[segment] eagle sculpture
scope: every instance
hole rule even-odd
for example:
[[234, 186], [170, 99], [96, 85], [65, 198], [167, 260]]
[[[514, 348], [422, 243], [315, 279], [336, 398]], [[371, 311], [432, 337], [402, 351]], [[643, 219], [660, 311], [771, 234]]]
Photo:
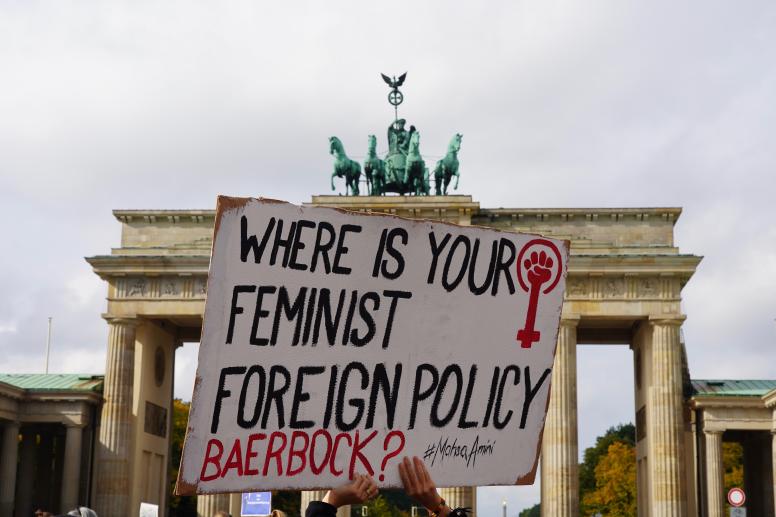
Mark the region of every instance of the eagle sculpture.
[[393, 79], [385, 74], [381, 74], [384, 81], [392, 88], [396, 89], [402, 85], [406, 77], [407, 73], [406, 72], [400, 76], [399, 76], [398, 80], [394, 77]]

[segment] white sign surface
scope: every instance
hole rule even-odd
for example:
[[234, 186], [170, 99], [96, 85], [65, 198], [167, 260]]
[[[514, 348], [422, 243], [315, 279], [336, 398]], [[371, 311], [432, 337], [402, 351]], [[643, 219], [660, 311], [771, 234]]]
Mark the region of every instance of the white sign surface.
[[177, 488], [178, 494], [321, 488], [341, 485], [355, 473], [371, 474], [382, 488], [400, 486], [397, 463], [404, 455], [423, 458], [438, 486], [529, 484], [534, 480], [546, 411], [568, 259], [568, 242], [489, 229], [293, 205], [270, 200], [219, 197], [195, 390]]
[[149, 503], [141, 502], [139, 512], [139, 517], [158, 517], [159, 511], [158, 505], [153, 504]]

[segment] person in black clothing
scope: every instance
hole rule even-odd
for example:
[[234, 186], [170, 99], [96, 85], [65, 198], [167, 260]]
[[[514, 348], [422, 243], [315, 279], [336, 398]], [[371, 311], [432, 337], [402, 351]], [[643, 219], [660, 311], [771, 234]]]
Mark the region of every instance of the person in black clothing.
[[[471, 509], [465, 508], [451, 509], [437, 491], [436, 486], [422, 460], [416, 456], [411, 460], [406, 456], [399, 465], [400, 478], [407, 494], [427, 509], [431, 517], [465, 517]], [[378, 495], [378, 489], [372, 478], [364, 475], [356, 474], [353, 481], [341, 487], [329, 491], [322, 501], [312, 501], [306, 510], [305, 517], [336, 517], [337, 508], [344, 505], [362, 503]]]

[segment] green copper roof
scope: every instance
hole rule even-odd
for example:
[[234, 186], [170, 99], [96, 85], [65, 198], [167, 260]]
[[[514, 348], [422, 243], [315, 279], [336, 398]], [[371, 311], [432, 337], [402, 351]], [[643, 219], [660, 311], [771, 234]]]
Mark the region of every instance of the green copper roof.
[[699, 397], [710, 396], [753, 396], [760, 397], [766, 394], [772, 390], [776, 389], [776, 380], [733, 380], [729, 379], [711, 380], [704, 380], [694, 379], [691, 381], [693, 389], [693, 396]]
[[59, 391], [63, 390], [72, 391], [101, 391], [103, 384], [104, 376], [100, 375], [78, 374], [0, 374], [0, 382], [31, 391]]

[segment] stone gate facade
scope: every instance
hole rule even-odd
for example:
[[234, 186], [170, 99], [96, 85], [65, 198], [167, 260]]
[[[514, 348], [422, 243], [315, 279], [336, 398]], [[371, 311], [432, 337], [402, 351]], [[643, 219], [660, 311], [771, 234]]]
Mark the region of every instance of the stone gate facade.
[[[686, 458], [692, 442], [689, 418], [684, 405], [686, 373], [680, 330], [685, 317], [680, 309], [681, 291], [698, 266], [701, 257], [681, 253], [675, 244], [673, 230], [681, 208], [568, 208], [540, 209], [483, 208], [469, 196], [373, 197], [314, 196], [310, 204], [491, 227], [511, 231], [528, 232], [572, 241], [571, 258], [542, 450], [542, 510], [548, 516], [578, 516], [576, 349], [579, 344], [623, 344], [633, 349], [638, 463], [639, 515], [676, 516], [696, 515], [695, 474]], [[121, 244], [109, 254], [87, 258], [94, 270], [108, 285], [106, 320], [110, 328], [103, 405], [98, 442], [95, 506], [101, 517], [136, 515], [141, 501], [165, 505], [175, 348], [183, 342], [199, 340], [206, 293], [206, 282], [215, 212], [206, 210], [118, 210], [113, 213], [122, 226]], [[474, 489], [450, 489], [443, 494], [450, 504], [475, 507]], [[212, 507], [213, 500], [202, 496], [201, 510]]]

